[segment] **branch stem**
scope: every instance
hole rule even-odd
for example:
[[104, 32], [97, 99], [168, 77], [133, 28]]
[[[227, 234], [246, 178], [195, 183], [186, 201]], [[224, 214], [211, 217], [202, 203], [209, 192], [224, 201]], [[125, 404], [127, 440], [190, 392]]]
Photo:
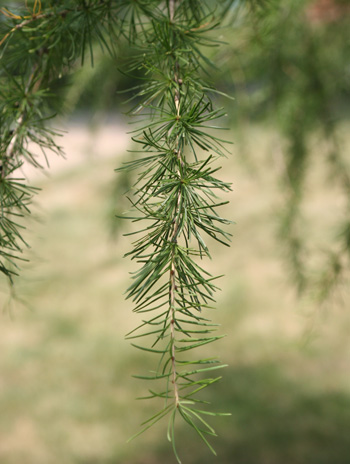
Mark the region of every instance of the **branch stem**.
[[171, 319], [170, 326], [171, 348], [171, 355], [172, 377], [172, 383], [174, 388], [174, 392], [175, 404], [177, 408], [180, 402], [177, 382], [176, 364], [176, 360], [175, 333], [175, 320], [176, 314], [175, 302], [176, 282], [176, 278], [175, 257], [173, 251], [172, 257], [170, 275], [170, 313]]
[[[16, 121], [16, 125], [14, 129], [5, 155], [2, 161], [1, 177], [4, 178], [6, 177], [6, 162], [14, 158], [16, 154], [16, 147], [17, 141], [19, 137], [19, 133], [25, 121], [26, 117], [26, 112], [24, 109], [18, 117]], [[35, 63], [33, 67], [25, 89], [25, 93], [29, 93], [28, 92], [33, 83], [37, 69], [38, 69], [38, 63]], [[40, 84], [40, 78], [39, 80], [38, 87]]]
[[[0, 46], [4, 43], [11, 34], [18, 30], [19, 30], [37, 20], [49, 18], [48, 17], [60, 16], [63, 17], [68, 14], [71, 10], [67, 9], [63, 9], [65, 10], [58, 12], [51, 11], [46, 13], [34, 14], [29, 18], [24, 19], [21, 23], [16, 24], [0, 41]], [[0, 12], [6, 16], [9, 16], [2, 10], [0, 10]], [[15, 19], [22, 19], [24, 18], [16, 18], [15, 16]], [[13, 15], [10, 16], [14, 17]]]
[[173, 22], [175, 13], [175, 1], [177, 0], [169, 0], [169, 17], [171, 22]]
[[[180, 189], [177, 196], [177, 202], [173, 218], [173, 229], [171, 238], [171, 242], [174, 244], [171, 258], [170, 277], [169, 281], [170, 289], [170, 315], [171, 319], [170, 324], [172, 375], [172, 381], [174, 389], [175, 406], [178, 407], [180, 403], [177, 381], [176, 362], [176, 345], [175, 347], [176, 335], [175, 331], [176, 313], [175, 297], [176, 291], [176, 276], [175, 253], [175, 245], [177, 241], [177, 237], [180, 218], [180, 213], [179, 209], [181, 201], [181, 189]], [[175, 90], [174, 98], [177, 115], [178, 118], [180, 114], [180, 93], [178, 88], [179, 76], [178, 77], [179, 69], [178, 62], [175, 62], [174, 71], [174, 79], [177, 86]], [[174, 22], [175, 10], [175, 0], [169, 0], [169, 16], [170, 22]], [[178, 159], [181, 160], [181, 152], [177, 137], [175, 144], [176, 149], [174, 150], [174, 154], [176, 154]]]
[[[170, 324], [171, 349], [172, 371], [172, 381], [174, 388], [174, 394], [176, 407], [178, 407], [180, 402], [179, 397], [177, 381], [176, 364], [176, 349], [175, 345], [176, 337], [175, 331], [176, 313], [175, 299], [176, 289], [176, 276], [175, 253], [175, 245], [177, 241], [178, 230], [180, 218], [180, 211], [179, 209], [181, 201], [181, 189], [180, 189], [177, 196], [177, 202], [173, 219], [173, 228], [171, 240], [173, 247], [171, 258], [170, 279], [169, 278], [170, 291], [170, 315], [171, 319]], [[181, 159], [180, 146], [177, 146], [177, 156], [180, 161]]]

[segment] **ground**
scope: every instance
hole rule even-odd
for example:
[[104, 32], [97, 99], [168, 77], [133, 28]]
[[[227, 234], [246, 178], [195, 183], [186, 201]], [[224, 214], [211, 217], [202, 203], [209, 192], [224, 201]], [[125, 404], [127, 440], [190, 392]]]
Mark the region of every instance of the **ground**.
[[[131, 443], [126, 442], [152, 410], [153, 405], [134, 399], [145, 394], [145, 385], [130, 376], [153, 368], [152, 362], [131, 346], [123, 337], [139, 320], [123, 295], [134, 267], [122, 254], [131, 247], [128, 237], [111, 237], [111, 218], [118, 207], [110, 200], [117, 175], [114, 171], [126, 154], [129, 137], [120, 121], [111, 120], [103, 130], [89, 133], [80, 120], [62, 140], [67, 156], [66, 161], [52, 160], [49, 178], [26, 169], [26, 173], [42, 190], [37, 197], [32, 218], [28, 220], [26, 237], [32, 248], [25, 254], [31, 261], [24, 264], [15, 288], [18, 299], [10, 299], [6, 281], [1, 281], [0, 301], [3, 308], [0, 327], [0, 464], [155, 464], [175, 462], [166, 435], [166, 424], [162, 423]], [[237, 223], [232, 227], [233, 239], [230, 250], [213, 246], [213, 261], [205, 264], [211, 271], [225, 274], [220, 283], [217, 308], [210, 316], [227, 336], [209, 347], [230, 367], [223, 370], [223, 380], [207, 392], [213, 409], [232, 413], [231, 417], [214, 421], [220, 438], [211, 440], [219, 455], [215, 458], [183, 428], [179, 429], [179, 452], [186, 464], [315, 464], [348, 464], [350, 413], [350, 386], [349, 291], [343, 290], [326, 304], [320, 305], [309, 295], [298, 299], [283, 257], [283, 250], [276, 240], [277, 214], [281, 204], [278, 176], [281, 165], [281, 145], [276, 133], [265, 127], [244, 128], [245, 151], [238, 136], [233, 133], [236, 143], [221, 172], [224, 179], [233, 182], [233, 192], [227, 196], [231, 203], [221, 213]], [[326, 195], [322, 186], [324, 170], [321, 166], [311, 181], [312, 193], [306, 208], [311, 219], [332, 222], [334, 213], [342, 204], [336, 193]]]

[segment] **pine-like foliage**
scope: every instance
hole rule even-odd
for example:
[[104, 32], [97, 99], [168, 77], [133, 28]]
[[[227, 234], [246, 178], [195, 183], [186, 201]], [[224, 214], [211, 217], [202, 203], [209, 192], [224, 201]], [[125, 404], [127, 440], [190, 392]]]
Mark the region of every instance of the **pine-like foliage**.
[[[94, 41], [99, 41], [101, 46], [112, 52], [111, 42], [115, 36], [113, 32], [118, 18], [114, 1], [75, 1], [67, 0], [52, 6], [52, 2], [36, 0], [22, 2], [22, 7], [16, 9], [12, 3], [0, 8], [0, 128], [1, 132], [0, 145], [0, 270], [11, 280], [18, 272], [18, 263], [26, 243], [23, 234], [24, 227], [20, 218], [30, 212], [29, 208], [35, 189], [27, 185], [20, 168], [25, 161], [41, 169], [49, 152], [61, 153], [60, 147], [55, 143], [54, 136], [58, 134], [49, 126], [49, 119], [53, 116], [51, 107], [55, 98], [52, 92], [52, 88], [60, 77], [68, 72], [79, 58], [83, 63], [88, 49], [93, 60], [92, 48]], [[39, 151], [43, 153], [43, 160], [34, 155]]]
[[0, 8], [0, 121], [1, 133], [0, 156], [0, 269], [11, 281], [17, 270], [25, 242], [21, 217], [28, 213], [34, 190], [23, 180], [19, 169], [25, 161], [41, 169], [42, 161], [35, 155], [38, 147], [46, 159], [47, 152], [62, 153], [55, 141], [56, 133], [47, 122], [52, 116], [52, 106], [57, 98], [53, 93], [56, 81], [89, 55], [92, 64], [96, 42], [114, 57], [117, 40], [127, 40], [133, 49], [129, 72], [140, 75], [143, 82], [135, 91], [137, 104], [134, 111], [143, 115], [144, 121], [132, 139], [140, 146], [140, 156], [126, 164], [122, 169], [138, 169], [138, 179], [132, 199], [134, 215], [130, 218], [140, 226], [134, 248], [128, 255], [141, 265], [127, 294], [135, 303], [135, 312], [147, 315], [141, 325], [128, 335], [129, 339], [151, 339], [135, 346], [159, 357], [158, 365], [151, 374], [139, 378], [156, 381], [157, 385], [149, 390], [149, 398], [158, 398], [163, 404], [162, 409], [144, 423], [143, 431], [165, 416], [169, 416], [168, 436], [179, 462], [174, 439], [175, 418], [181, 416], [198, 434], [214, 453], [206, 437], [216, 433], [203, 417], [215, 414], [205, 409], [200, 392], [220, 378], [214, 372], [223, 366], [214, 358], [191, 357], [192, 350], [221, 338], [213, 334], [215, 327], [206, 316], [207, 309], [212, 307], [217, 280], [200, 265], [201, 260], [210, 256], [206, 236], [228, 246], [230, 234], [222, 228], [231, 222], [221, 218], [217, 210], [224, 203], [217, 195], [230, 189], [230, 185], [216, 178], [215, 160], [225, 154], [224, 141], [215, 134], [215, 121], [223, 115], [222, 110], [215, 109], [211, 97], [216, 92], [202, 77], [211, 64], [204, 48], [219, 45], [212, 33], [218, 26], [223, 13], [232, 2], [204, 2], [196, 0], [151, 0], [117, 1], [67, 0], [60, 2], [34, 0], [9, 4]]
[[215, 327], [206, 316], [207, 309], [212, 307], [217, 277], [213, 277], [202, 267], [201, 260], [210, 256], [205, 237], [210, 237], [227, 246], [230, 234], [223, 229], [230, 222], [219, 215], [218, 208], [225, 203], [217, 195], [230, 190], [230, 185], [216, 178], [215, 160], [225, 153], [224, 141], [215, 134], [215, 121], [223, 115], [223, 111], [214, 108], [211, 96], [214, 90], [200, 77], [209, 64], [203, 47], [218, 45], [209, 32], [217, 27], [218, 21], [206, 2], [170, 1], [165, 6], [161, 1], [149, 2], [140, 12], [135, 8], [128, 13], [133, 20], [143, 13], [149, 22], [130, 21], [130, 27], [135, 33], [135, 49], [130, 71], [141, 71], [144, 82], [137, 88], [134, 112], [144, 114], [146, 120], [135, 132], [133, 139], [140, 148], [138, 157], [126, 163], [122, 169], [138, 169], [138, 177], [131, 200], [134, 213], [129, 218], [139, 225], [133, 250], [126, 255], [140, 264], [128, 289], [128, 296], [135, 304], [134, 311], [144, 315], [143, 323], [127, 335], [136, 347], [158, 356], [154, 371], [147, 375], [137, 377], [152, 382], [147, 398], [159, 398], [163, 404], [159, 411], [144, 423], [140, 434], [165, 416], [169, 416], [168, 438], [172, 443], [178, 461], [174, 436], [175, 418], [179, 416], [194, 429], [214, 453], [206, 437], [216, 433], [204, 418], [208, 415], [216, 415], [203, 407], [205, 402], [198, 393], [221, 378], [216, 375], [216, 370], [222, 367], [216, 358], [203, 358], [193, 355], [192, 350], [215, 341], [221, 337], [213, 334]]

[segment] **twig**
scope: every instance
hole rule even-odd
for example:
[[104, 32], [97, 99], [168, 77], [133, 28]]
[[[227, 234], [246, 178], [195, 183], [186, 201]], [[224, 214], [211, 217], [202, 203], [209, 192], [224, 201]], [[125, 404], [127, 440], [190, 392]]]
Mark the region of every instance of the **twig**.
[[171, 22], [175, 21], [174, 20], [175, 12], [175, 1], [177, 0], [169, 0], [169, 17]]
[[[178, 407], [180, 403], [177, 383], [176, 362], [175, 354], [176, 350], [175, 343], [175, 323], [176, 311], [175, 304], [176, 282], [175, 254], [173, 249], [172, 253], [170, 275], [170, 302], [171, 316], [170, 329], [171, 345], [172, 377], [172, 381], [174, 388], [174, 394], [176, 407]], [[177, 199], [177, 205], [174, 214], [173, 222], [174, 226], [171, 239], [172, 243], [176, 243], [180, 216], [179, 211], [179, 207], [181, 200], [181, 191], [179, 191]], [[180, 96], [179, 89], [176, 87], [174, 98], [178, 119], [180, 114]], [[169, 13], [170, 21], [173, 22], [175, 13], [175, 0], [169, 0]], [[177, 85], [179, 80], [178, 75], [178, 63], [175, 63], [174, 78]], [[178, 140], [176, 138], [176, 152], [178, 159], [181, 159], [181, 155], [178, 144]]]
[[[0, 41], [0, 47], [10, 35], [17, 30], [19, 30], [37, 20], [47, 18], [53, 16], [58, 16], [65, 17], [68, 13], [72, 11], [73, 10], [66, 9], [59, 12], [54, 12], [54, 11], [38, 14], [34, 14], [29, 18], [14, 26]], [[7, 16], [2, 9], [0, 12]], [[22, 17], [15, 17], [15, 19], [19, 19]]]

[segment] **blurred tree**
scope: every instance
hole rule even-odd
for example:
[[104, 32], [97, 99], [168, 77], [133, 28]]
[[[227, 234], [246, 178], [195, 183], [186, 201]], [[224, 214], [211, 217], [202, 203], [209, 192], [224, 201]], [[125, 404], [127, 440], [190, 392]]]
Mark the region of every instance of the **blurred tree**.
[[[339, 282], [349, 276], [350, 256], [350, 168], [343, 142], [344, 126], [349, 118], [350, 88], [349, 70], [350, 56], [350, 38], [348, 33], [350, 22], [350, 9], [347, 1], [337, 0], [290, 0], [284, 1], [273, 0], [261, 3], [257, 2], [242, 3], [237, 10], [233, 10], [228, 22], [234, 29], [226, 33], [230, 51], [225, 51], [237, 100], [236, 113], [245, 121], [263, 122], [279, 132], [283, 140], [281, 193], [284, 197], [279, 236], [285, 246], [291, 271], [299, 291], [313, 289], [321, 300], [326, 298]], [[325, 188], [332, 190], [339, 187], [344, 200], [344, 209], [340, 213], [334, 236], [322, 250], [315, 247], [314, 234], [305, 234], [304, 201], [307, 197], [307, 180], [323, 159], [327, 162], [329, 175], [325, 182]]]

